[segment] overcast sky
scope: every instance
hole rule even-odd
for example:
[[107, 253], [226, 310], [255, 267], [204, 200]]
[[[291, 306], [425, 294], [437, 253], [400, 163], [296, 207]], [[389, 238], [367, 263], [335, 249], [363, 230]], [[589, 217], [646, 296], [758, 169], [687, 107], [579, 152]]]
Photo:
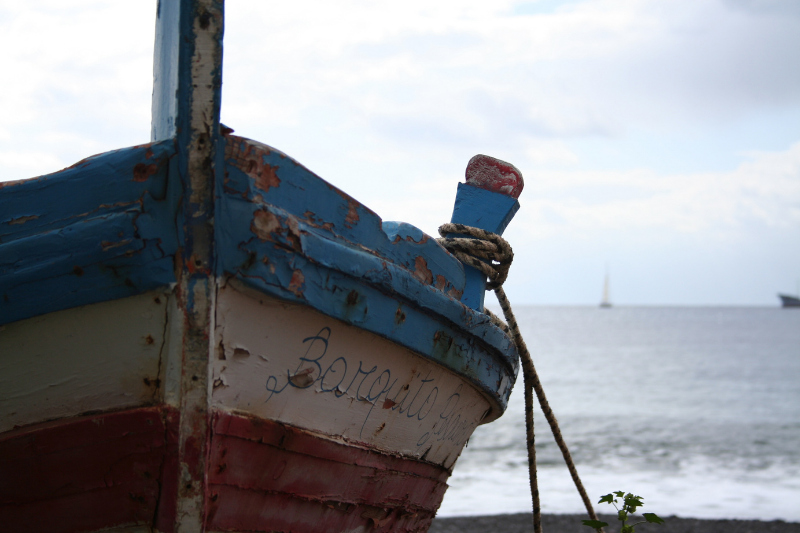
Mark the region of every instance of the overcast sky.
[[[795, 293], [800, 279], [800, 2], [793, 0], [555, 0], [259, 1], [227, 0], [222, 120], [240, 134], [277, 147], [370, 207], [386, 220], [405, 220], [431, 233], [450, 217], [456, 186], [470, 157], [481, 152], [512, 162], [527, 180], [519, 212], [506, 233], [517, 256], [506, 288], [513, 303], [526, 304], [598, 304], [607, 265], [613, 302], [622, 305], [777, 305], [776, 291]], [[149, 140], [155, 1], [45, 0], [0, 1], [0, 42], [4, 75], [0, 95], [0, 180], [25, 178], [55, 171], [92, 154]]]

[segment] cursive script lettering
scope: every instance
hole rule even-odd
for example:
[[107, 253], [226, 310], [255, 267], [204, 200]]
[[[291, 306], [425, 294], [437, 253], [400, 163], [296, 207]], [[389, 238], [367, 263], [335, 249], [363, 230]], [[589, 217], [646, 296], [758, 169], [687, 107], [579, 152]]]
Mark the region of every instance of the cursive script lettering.
[[364, 429], [376, 406], [391, 410], [421, 423], [430, 416], [434, 416], [435, 424], [416, 441], [418, 447], [435, 442], [450, 441], [456, 445], [467, 440], [478, 420], [472, 422], [462, 416], [461, 397], [462, 384], [458, 384], [444, 402], [440, 400], [442, 384], [429, 371], [423, 376], [422, 372], [414, 372], [406, 382], [400, 383], [397, 370], [389, 367], [381, 368], [376, 365], [370, 365], [356, 357], [349, 358], [345, 356], [328, 357], [332, 333], [331, 327], [323, 327], [317, 334], [303, 339], [302, 344], [305, 349], [294, 371], [286, 369], [285, 380], [280, 374], [267, 376], [266, 389], [269, 393], [265, 401], [269, 402], [275, 395], [283, 393], [286, 388], [307, 389], [318, 383], [318, 392], [332, 393], [336, 399], [348, 396], [360, 402], [367, 402], [371, 404], [361, 425], [359, 437], [363, 435]]

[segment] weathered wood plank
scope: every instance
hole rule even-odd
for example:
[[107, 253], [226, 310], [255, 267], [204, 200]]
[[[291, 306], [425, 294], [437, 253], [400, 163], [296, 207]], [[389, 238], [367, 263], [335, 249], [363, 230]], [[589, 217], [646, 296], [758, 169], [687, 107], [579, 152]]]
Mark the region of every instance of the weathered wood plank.
[[183, 191], [178, 227], [182, 245], [177, 261], [178, 282], [176, 290], [179, 305], [182, 336], [181, 349], [179, 459], [181, 476], [178, 491], [176, 531], [201, 532], [204, 521], [205, 471], [208, 440], [208, 371], [210, 346], [213, 342], [212, 322], [213, 296], [215, 290], [214, 263], [214, 200], [216, 188], [222, 182], [223, 162], [219, 131], [222, 64], [222, 46], [224, 6], [222, 0], [160, 0], [157, 19], [152, 139], [176, 137], [178, 156], [177, 165]]

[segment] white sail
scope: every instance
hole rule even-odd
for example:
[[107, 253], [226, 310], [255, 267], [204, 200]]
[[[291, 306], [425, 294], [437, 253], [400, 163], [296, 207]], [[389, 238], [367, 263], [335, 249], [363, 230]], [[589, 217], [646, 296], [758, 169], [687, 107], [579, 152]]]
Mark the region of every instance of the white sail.
[[609, 275], [607, 271], [606, 273], [603, 290], [603, 294], [602, 299], [600, 305], [601, 308], [609, 308], [612, 306], [610, 301], [609, 280]]

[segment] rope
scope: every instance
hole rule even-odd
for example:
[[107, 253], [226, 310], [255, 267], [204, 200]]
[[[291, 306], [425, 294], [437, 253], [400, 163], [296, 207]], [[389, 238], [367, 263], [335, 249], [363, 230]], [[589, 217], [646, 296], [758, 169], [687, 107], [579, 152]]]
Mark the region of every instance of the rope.
[[[487, 289], [495, 291], [506, 321], [505, 323], [488, 309], [484, 310], [492, 322], [507, 334], [514, 342], [521, 360], [523, 372], [525, 398], [527, 446], [529, 469], [529, 476], [533, 506], [533, 524], [535, 533], [542, 533], [541, 514], [536, 465], [535, 441], [533, 413], [533, 395], [534, 391], [573, 480], [591, 519], [597, 520], [592, 504], [580, 479], [568, 448], [563, 438], [556, 418], [548, 402], [531, 357], [520, 331], [509, 301], [502, 287], [513, 259], [513, 252], [509, 244], [498, 235], [481, 229], [459, 224], [448, 223], [440, 226], [439, 231], [442, 238], [436, 240], [463, 263], [477, 269], [488, 278]], [[468, 235], [475, 238], [451, 237], [446, 235], [453, 234]]]

